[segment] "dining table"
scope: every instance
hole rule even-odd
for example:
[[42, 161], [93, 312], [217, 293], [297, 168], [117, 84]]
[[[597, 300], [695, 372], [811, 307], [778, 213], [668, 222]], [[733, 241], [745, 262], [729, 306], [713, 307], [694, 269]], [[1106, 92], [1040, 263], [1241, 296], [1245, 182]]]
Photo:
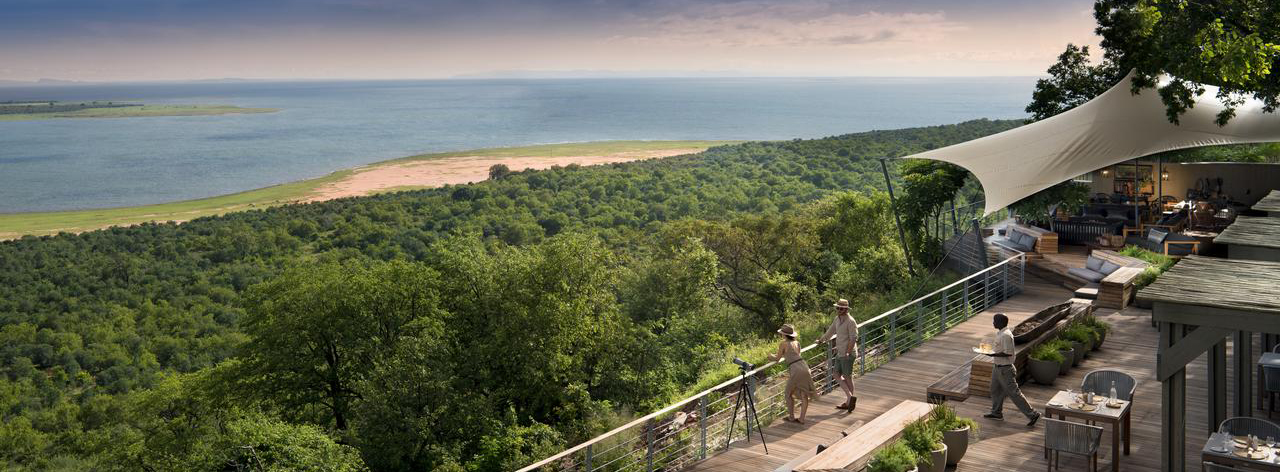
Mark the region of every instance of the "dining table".
[[1249, 438], [1236, 436], [1223, 432], [1216, 432], [1211, 434], [1202, 450], [1202, 462], [1231, 467], [1237, 469], [1263, 471], [1275, 471], [1280, 472], [1280, 448], [1269, 445], [1264, 441], [1255, 438], [1253, 447], [1249, 445]]
[[1065, 420], [1069, 418], [1078, 418], [1084, 421], [1111, 425], [1112, 433], [1112, 471], [1119, 471], [1121, 462], [1121, 439], [1123, 436], [1123, 454], [1128, 455], [1130, 451], [1132, 401], [1119, 400], [1113, 405], [1109, 405], [1106, 397], [1094, 395], [1095, 403], [1087, 406], [1081, 402], [1082, 393], [1070, 391], [1058, 391], [1045, 406], [1045, 416]]

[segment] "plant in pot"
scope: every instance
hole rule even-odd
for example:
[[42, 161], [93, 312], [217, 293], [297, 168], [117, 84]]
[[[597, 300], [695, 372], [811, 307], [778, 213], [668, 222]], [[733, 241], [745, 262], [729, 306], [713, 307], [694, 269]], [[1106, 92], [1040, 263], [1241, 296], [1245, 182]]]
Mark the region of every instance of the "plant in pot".
[[880, 449], [867, 464], [867, 472], [918, 472], [917, 464], [920, 457], [900, 439]]
[[959, 417], [953, 408], [944, 404], [936, 406], [932, 411], [929, 420], [943, 435], [943, 442], [947, 450], [946, 465], [951, 466], [958, 464], [965, 454], [969, 443], [971, 439], [976, 441], [977, 437], [978, 425], [972, 418]]
[[1087, 352], [1090, 350], [1093, 338], [1092, 333], [1085, 327], [1077, 323], [1072, 324], [1062, 332], [1062, 337], [1072, 343], [1072, 347], [1076, 352], [1072, 364], [1074, 366], [1078, 365], [1085, 357]]
[[919, 457], [918, 466], [921, 472], [941, 472], [945, 469], [947, 453], [947, 448], [943, 440], [942, 433], [936, 427], [935, 423], [926, 419], [921, 419], [907, 425], [903, 430], [901, 439]]
[[1063, 360], [1060, 362], [1059, 375], [1066, 375], [1069, 371], [1074, 362], [1075, 355], [1075, 351], [1070, 342], [1059, 337], [1056, 337], [1049, 341], [1046, 341], [1043, 345], [1051, 346], [1063, 356]]
[[1082, 323], [1093, 331], [1095, 335], [1095, 342], [1093, 346], [1093, 350], [1099, 350], [1107, 334], [1111, 328], [1110, 324], [1099, 319], [1092, 315], [1089, 315], [1083, 319]]
[[1032, 378], [1038, 383], [1042, 385], [1052, 385], [1058, 376], [1065, 357], [1058, 351], [1057, 346], [1053, 346], [1048, 343], [1042, 343], [1031, 351], [1027, 365], [1028, 370]]

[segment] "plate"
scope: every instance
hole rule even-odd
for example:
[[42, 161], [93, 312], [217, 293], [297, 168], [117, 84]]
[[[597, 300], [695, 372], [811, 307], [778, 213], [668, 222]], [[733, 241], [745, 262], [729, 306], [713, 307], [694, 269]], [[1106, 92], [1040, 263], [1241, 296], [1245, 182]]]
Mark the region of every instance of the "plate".
[[993, 351], [983, 351], [976, 347], [973, 347], [972, 350], [975, 353], [985, 355], [990, 355], [994, 353]]
[[1217, 445], [1213, 446], [1210, 446], [1210, 451], [1220, 453], [1224, 453], [1228, 452], [1227, 448], [1220, 446], [1215, 446]]
[[1108, 403], [1105, 405], [1109, 408], [1120, 408], [1124, 406], [1124, 404], [1125, 403], [1117, 401], [1119, 402], [1112, 403]]
[[1072, 408], [1082, 411], [1091, 412], [1096, 410], [1096, 406], [1094, 405], [1081, 404], [1077, 403], [1077, 404], [1072, 405]]
[[1046, 405], [1053, 407], [1063, 407], [1064, 405], [1060, 403], [1054, 402], [1050, 402]]
[[1261, 460], [1267, 458], [1267, 453], [1264, 451], [1258, 450], [1247, 452], [1244, 450], [1237, 450], [1232, 453], [1236, 456], [1253, 460]]

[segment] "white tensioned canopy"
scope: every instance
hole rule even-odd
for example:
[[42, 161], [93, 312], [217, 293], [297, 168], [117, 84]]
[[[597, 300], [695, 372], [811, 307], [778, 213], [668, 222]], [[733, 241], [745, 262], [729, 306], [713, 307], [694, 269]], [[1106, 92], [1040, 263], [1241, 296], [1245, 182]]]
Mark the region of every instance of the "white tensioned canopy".
[[1216, 115], [1224, 108], [1216, 98], [1217, 88], [1207, 86], [1194, 107], [1180, 117], [1180, 126], [1167, 121], [1164, 105], [1155, 89], [1146, 89], [1134, 96], [1129, 89], [1132, 72], [1124, 80], [1091, 101], [1053, 117], [994, 135], [905, 157], [931, 159], [953, 163], [966, 169], [977, 177], [985, 193], [985, 214], [989, 214], [1037, 192], [1080, 175], [1132, 159], [1170, 150], [1213, 145], [1280, 141], [1280, 113], [1263, 113], [1261, 101], [1250, 99], [1236, 109], [1236, 115], [1226, 126], [1220, 127], [1215, 123]]

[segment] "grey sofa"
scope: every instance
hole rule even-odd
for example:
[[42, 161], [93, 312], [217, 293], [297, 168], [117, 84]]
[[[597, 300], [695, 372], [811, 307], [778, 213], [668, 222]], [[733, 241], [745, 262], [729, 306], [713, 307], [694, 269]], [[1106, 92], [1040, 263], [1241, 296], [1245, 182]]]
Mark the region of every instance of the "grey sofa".
[[1005, 235], [999, 237], [993, 238], [993, 244], [1008, 249], [1026, 253], [1034, 252], [1037, 238], [1025, 232], [1018, 230], [1016, 226], [1011, 225], [1006, 230]]
[[1116, 270], [1122, 266], [1109, 261], [1104, 260], [1094, 255], [1089, 255], [1086, 262], [1086, 267], [1080, 268], [1072, 268], [1068, 269], [1068, 274], [1074, 276], [1091, 283], [1099, 283], [1105, 278]]
[[1199, 253], [1200, 241], [1193, 237], [1171, 232], [1164, 228], [1154, 227], [1148, 227], [1140, 231], [1129, 228], [1125, 229], [1125, 245], [1134, 245], [1158, 253], [1171, 256], [1182, 256]]

